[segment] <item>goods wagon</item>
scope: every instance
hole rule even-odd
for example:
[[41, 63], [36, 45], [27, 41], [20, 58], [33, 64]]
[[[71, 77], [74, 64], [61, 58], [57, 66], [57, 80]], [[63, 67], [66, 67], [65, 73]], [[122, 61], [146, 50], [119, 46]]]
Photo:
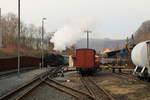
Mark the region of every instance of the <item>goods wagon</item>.
[[131, 57], [132, 61], [136, 66], [134, 70], [133, 74], [137, 76], [147, 78], [149, 79], [150, 77], [150, 40], [148, 41], [142, 42], [136, 45], [133, 49], [131, 53]]
[[92, 74], [96, 71], [97, 67], [95, 63], [95, 54], [96, 54], [95, 50], [91, 49], [77, 49], [75, 54], [74, 63], [75, 68], [76, 66], [77, 71], [78, 71], [83, 75], [88, 74], [86, 75]]

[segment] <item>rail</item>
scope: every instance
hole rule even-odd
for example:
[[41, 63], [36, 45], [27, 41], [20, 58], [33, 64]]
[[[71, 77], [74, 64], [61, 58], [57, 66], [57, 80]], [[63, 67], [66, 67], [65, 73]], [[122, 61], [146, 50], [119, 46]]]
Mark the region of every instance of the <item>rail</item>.
[[[54, 80], [49, 78], [48, 81], [44, 82], [46, 83], [50, 86], [57, 88], [57, 89], [65, 92], [66, 93], [71, 95], [80, 100], [82, 97], [82, 100], [83, 100], [84, 97], [84, 99], [87, 98], [85, 99], [95, 100], [94, 97], [86, 93], [75, 89], [62, 84]], [[63, 88], [63, 89], [62, 90], [62, 88]]]
[[[0, 97], [0, 100], [5, 100], [14, 96], [19, 93], [23, 90], [27, 90], [20, 94], [22, 95], [18, 96], [17, 95], [17, 100], [21, 99], [23, 97], [29, 93], [35, 88], [41, 84], [46, 78], [51, 77], [53, 77], [51, 76], [55, 74], [59, 71], [60, 71], [61, 68], [56, 68], [58, 69], [53, 69], [46, 71], [46, 72], [39, 75], [33, 79], [16, 88], [11, 91]], [[28, 87], [31, 86], [30, 88]]]
[[81, 81], [88, 91], [95, 99], [96, 100], [102, 100], [100, 99], [107, 100], [117, 100], [103, 88], [98, 85], [93, 81], [92, 77], [81, 77]]
[[13, 99], [18, 100], [27, 99], [25, 98], [29, 96], [28, 95], [32, 93], [32, 91], [33, 91], [37, 88], [39, 88], [37, 87], [43, 84], [43, 83], [46, 84], [51, 87], [56, 89], [73, 97], [79, 100], [95, 100], [95, 98], [89, 94], [86, 93], [82, 91], [77, 90], [73, 88], [66, 86], [62, 84], [57, 81], [56, 81], [51, 78], [55, 77], [55, 74], [59, 73], [62, 69], [62, 67], [58, 68], [55, 68], [48, 71], [44, 73], [39, 75], [32, 80], [31, 80], [20, 86], [16, 88], [4, 95], [0, 97], [0, 100], [4, 100]]
[[125, 79], [129, 81], [141, 81], [136, 78], [137, 77], [131, 76], [131, 74], [121, 73], [120, 73], [114, 73], [117, 77]]

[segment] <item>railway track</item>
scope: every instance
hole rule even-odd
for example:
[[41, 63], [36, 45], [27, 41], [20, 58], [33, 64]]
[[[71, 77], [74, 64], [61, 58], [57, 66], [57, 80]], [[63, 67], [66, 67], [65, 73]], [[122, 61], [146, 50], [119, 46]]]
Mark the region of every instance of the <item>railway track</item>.
[[4, 95], [0, 97], [0, 100], [19, 100], [23, 98], [24, 96], [28, 94], [42, 83], [43, 83], [43, 81], [49, 77], [51, 77], [56, 74], [62, 69], [60, 68], [55, 68], [53, 69], [52, 69], [44, 73], [43, 73], [40, 75], [31, 80], [16, 88], [12, 90]]
[[96, 99], [94, 100], [117, 100], [115, 98], [104, 89], [96, 84], [91, 77], [81, 77], [81, 81], [86, 88], [90, 94], [91, 95]]
[[75, 89], [64, 85], [52, 79], [49, 79], [45, 81], [44, 82], [51, 87], [56, 88], [56, 89], [61, 91], [69, 95], [70, 95], [79, 100], [94, 100], [96, 99], [92, 96], [86, 93]]
[[[36, 92], [36, 88], [37, 89], [42, 86], [46, 85], [50, 87], [51, 88], [55, 88], [55, 89], [60, 91], [78, 100], [95, 100], [95, 98], [89, 94], [83, 92], [72, 88], [64, 85], [52, 79], [52, 78], [56, 76], [54, 75], [61, 71], [62, 68], [58, 68], [60, 69], [54, 69], [46, 72], [38, 76], [32, 80], [31, 80], [24, 84], [16, 88], [4, 95], [0, 97], [0, 100], [26, 100], [30, 98], [30, 95], [32, 95], [32, 92]], [[34, 98], [34, 95], [33, 96]]]
[[130, 75], [132, 74], [120, 73], [114, 73], [117, 77], [125, 79], [129, 81], [138, 81], [140, 80], [135, 77]]
[[111, 73], [119, 78], [122, 78], [128, 81], [139, 81], [139, 79], [138, 78], [133, 76], [131, 73], [120, 72], [116, 73], [118, 72], [113, 72], [113, 74], [111, 70], [107, 71], [110, 72], [111, 72]]

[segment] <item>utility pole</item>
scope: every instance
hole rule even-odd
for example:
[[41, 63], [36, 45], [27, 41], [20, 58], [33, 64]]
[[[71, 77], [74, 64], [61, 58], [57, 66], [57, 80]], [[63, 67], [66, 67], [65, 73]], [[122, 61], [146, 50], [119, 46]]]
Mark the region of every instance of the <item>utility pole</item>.
[[18, 43], [17, 41], [18, 45], [17, 43], [18, 47], [18, 75], [20, 72], [20, 0], [18, 0]]
[[133, 33], [131, 38], [133, 46], [134, 46], [134, 36]]
[[1, 7], [0, 10], [0, 47], [2, 47], [2, 37], [3, 39], [2, 34], [2, 28], [1, 15]]
[[89, 48], [89, 33], [92, 33], [92, 31], [88, 30], [83, 31], [86, 33], [87, 33], [87, 48]]
[[46, 18], [42, 18], [42, 69], [44, 66], [44, 46], [43, 48], [44, 40], [44, 20], [46, 20]]
[[127, 45], [129, 42], [129, 38], [127, 36], [126, 41]]

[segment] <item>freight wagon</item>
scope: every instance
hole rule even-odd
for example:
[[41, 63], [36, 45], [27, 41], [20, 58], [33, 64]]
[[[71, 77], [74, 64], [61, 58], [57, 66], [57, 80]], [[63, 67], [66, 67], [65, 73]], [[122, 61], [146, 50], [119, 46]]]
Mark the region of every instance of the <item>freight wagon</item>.
[[111, 66], [117, 65], [121, 66], [126, 65], [131, 65], [131, 62], [129, 58], [103, 58], [105, 57], [101, 58], [100, 64], [105, 65], [113, 65]]
[[84, 74], [89, 75], [90, 75], [94, 73], [96, 73], [94, 72], [98, 69], [97, 68], [95, 61], [95, 57], [96, 51], [92, 49], [77, 49], [75, 54], [74, 61], [74, 66], [76, 67], [77, 71], [83, 75], [86, 75]]

